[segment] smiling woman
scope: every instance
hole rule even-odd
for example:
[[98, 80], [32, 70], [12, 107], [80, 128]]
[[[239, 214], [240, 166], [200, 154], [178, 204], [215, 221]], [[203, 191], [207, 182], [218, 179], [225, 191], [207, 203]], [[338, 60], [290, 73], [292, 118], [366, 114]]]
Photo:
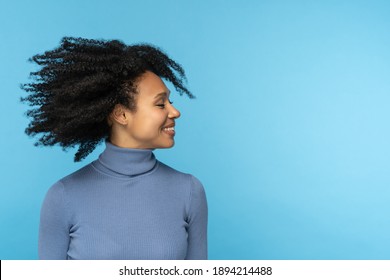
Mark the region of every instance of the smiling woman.
[[176, 118], [180, 117], [180, 112], [175, 108], [169, 100], [169, 91], [161, 79], [154, 72], [147, 71], [138, 79], [137, 84], [138, 94], [136, 99], [137, 105], [135, 112], [134, 112], [119, 104], [115, 107], [110, 117], [112, 126], [110, 142], [120, 147], [137, 148], [168, 148], [173, 146], [175, 133], [174, 127]]
[[180, 117], [180, 113], [169, 100], [170, 92], [162, 80], [164, 78], [173, 84], [180, 94], [185, 93], [190, 97], [194, 97], [183, 84], [184, 70], [158, 48], [148, 45], [136, 45], [128, 46], [117, 40], [109, 41], [74, 38], [64, 38], [59, 48], [35, 56], [31, 59], [43, 68], [31, 74], [36, 83], [25, 84], [23, 88], [31, 94], [22, 100], [35, 107], [27, 113], [33, 119], [25, 132], [30, 135], [43, 134], [36, 144], [50, 146], [58, 144], [65, 148], [80, 145], [74, 161], [79, 161], [89, 154], [101, 141], [105, 141], [106, 148], [98, 159], [55, 183], [48, 191], [42, 206], [39, 237], [39, 258], [44, 259], [207, 259], [207, 202], [202, 184], [194, 176], [180, 172], [158, 161], [153, 154], [153, 149], [174, 146], [175, 120]]

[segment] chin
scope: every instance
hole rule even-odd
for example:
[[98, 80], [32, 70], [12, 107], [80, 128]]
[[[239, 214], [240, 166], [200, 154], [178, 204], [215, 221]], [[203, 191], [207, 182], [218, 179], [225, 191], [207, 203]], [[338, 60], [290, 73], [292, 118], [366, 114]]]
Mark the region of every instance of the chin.
[[157, 148], [164, 149], [172, 148], [174, 145], [175, 144], [173, 140], [171, 143], [165, 143]]

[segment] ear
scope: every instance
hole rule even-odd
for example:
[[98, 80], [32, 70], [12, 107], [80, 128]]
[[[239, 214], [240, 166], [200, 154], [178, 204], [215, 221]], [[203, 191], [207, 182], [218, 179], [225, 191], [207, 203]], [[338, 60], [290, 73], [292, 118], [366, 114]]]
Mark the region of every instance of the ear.
[[124, 106], [120, 104], [116, 104], [114, 108], [109, 117], [109, 122], [114, 123], [114, 122], [119, 124], [122, 125], [126, 125], [129, 123], [130, 117], [129, 111], [124, 108]]

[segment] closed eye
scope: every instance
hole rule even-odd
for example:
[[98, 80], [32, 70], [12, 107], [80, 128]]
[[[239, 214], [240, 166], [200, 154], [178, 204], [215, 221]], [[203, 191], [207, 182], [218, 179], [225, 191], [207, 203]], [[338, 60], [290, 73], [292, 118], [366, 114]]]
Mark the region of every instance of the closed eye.
[[[162, 103], [160, 104], [155, 105], [159, 107], [163, 109], [164, 109], [166, 105], [164, 104], [166, 103]], [[169, 100], [169, 104], [173, 104], [173, 102]]]

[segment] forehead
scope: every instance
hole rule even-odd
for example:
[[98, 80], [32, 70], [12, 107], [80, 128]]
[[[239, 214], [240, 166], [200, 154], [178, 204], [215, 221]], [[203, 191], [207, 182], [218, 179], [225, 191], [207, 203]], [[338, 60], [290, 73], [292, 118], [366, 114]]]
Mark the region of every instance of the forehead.
[[147, 71], [141, 76], [140, 77], [137, 82], [137, 87], [138, 95], [142, 98], [155, 98], [155, 97], [164, 93], [169, 96], [169, 91], [165, 84], [160, 77], [153, 73], [154, 72]]

